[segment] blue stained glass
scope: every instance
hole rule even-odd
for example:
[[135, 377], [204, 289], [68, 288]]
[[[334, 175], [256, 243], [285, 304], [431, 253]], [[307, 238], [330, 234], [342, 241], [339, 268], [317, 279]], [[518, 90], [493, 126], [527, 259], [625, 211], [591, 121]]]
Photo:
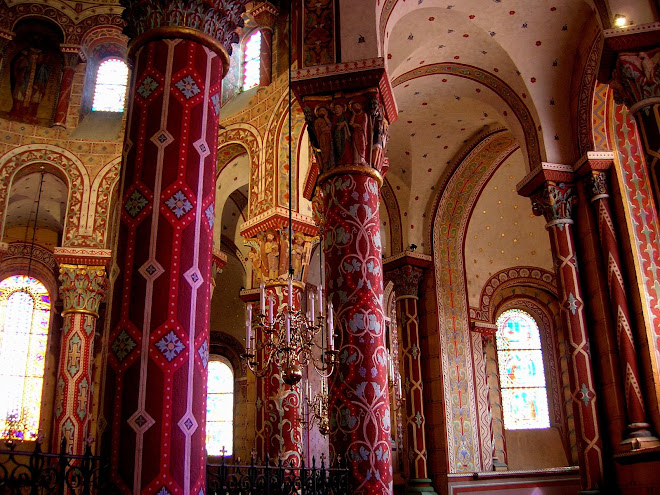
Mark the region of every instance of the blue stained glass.
[[212, 356], [208, 364], [207, 409], [206, 434], [206, 449], [208, 455], [231, 455], [233, 450], [233, 428], [234, 380], [233, 371], [226, 359], [219, 356]]
[[496, 339], [498, 351], [498, 360], [504, 425], [506, 429], [529, 429], [549, 427], [549, 413], [539, 328], [532, 316], [518, 308], [503, 312], [498, 318]]
[[23, 276], [12, 276], [0, 282], [0, 362], [4, 363], [0, 369], [0, 434], [3, 438], [30, 439], [36, 436], [38, 432], [46, 350], [50, 317], [50, 298], [44, 285], [36, 279]]

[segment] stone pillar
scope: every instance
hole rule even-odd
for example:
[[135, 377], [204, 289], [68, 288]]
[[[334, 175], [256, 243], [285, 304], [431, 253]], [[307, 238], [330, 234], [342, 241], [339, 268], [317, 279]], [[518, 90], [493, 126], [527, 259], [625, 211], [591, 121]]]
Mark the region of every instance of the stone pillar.
[[[263, 398], [260, 417], [260, 424], [263, 434], [259, 436], [261, 441], [257, 443], [257, 455], [262, 456], [268, 455], [271, 460], [277, 462], [280, 458], [285, 465], [300, 466], [304, 455], [303, 448], [302, 426], [299, 416], [299, 409], [301, 397], [301, 389], [299, 384], [289, 385], [285, 383], [284, 376], [287, 370], [280, 368], [276, 363], [271, 363], [263, 377], [257, 380], [260, 393], [258, 397]], [[288, 299], [288, 289], [287, 282], [271, 280], [266, 287], [267, 298], [272, 299], [274, 312], [282, 310]], [[292, 297], [293, 309], [298, 310], [300, 306], [303, 286], [298, 282], [294, 282]], [[263, 342], [264, 338], [258, 338], [253, 344], [259, 346], [259, 341]], [[269, 305], [265, 306], [267, 313]], [[266, 356], [262, 352], [262, 359]]]
[[[326, 293], [334, 308], [336, 347], [339, 353], [338, 368], [332, 376], [329, 387], [330, 451], [332, 459], [340, 456], [347, 459], [352, 472], [353, 494], [391, 494], [392, 488], [390, 401], [388, 387], [387, 350], [384, 322], [382, 254], [380, 237], [379, 198], [389, 122], [396, 120], [396, 112], [381, 59], [376, 69], [360, 70], [364, 66], [356, 62], [344, 64], [340, 73], [333, 73], [339, 67], [328, 66], [297, 71], [293, 79], [294, 90], [302, 104], [312, 145], [315, 150], [321, 173], [318, 179], [318, 190], [321, 197], [314, 202], [323, 235]], [[328, 74], [319, 79], [316, 74]]]
[[572, 206], [576, 198], [572, 184], [574, 170], [569, 166], [544, 163], [535, 173], [529, 175], [518, 187], [519, 193], [532, 199], [533, 214], [545, 216], [559, 283], [562, 319], [566, 329], [571, 350], [571, 369], [569, 374], [578, 442], [578, 453], [582, 485], [584, 491], [597, 491], [603, 487], [604, 479], [602, 444], [597, 409], [597, 403], [589, 339], [581, 286], [578, 270], [573, 229]]
[[90, 432], [90, 415], [92, 408], [92, 367], [99, 306], [104, 297], [107, 286], [107, 280], [105, 270], [109, 256], [98, 259], [88, 259], [73, 255], [71, 248], [64, 248], [69, 251], [66, 255], [56, 251], [56, 258], [59, 262], [60, 295], [63, 303], [62, 316], [63, 324], [59, 363], [56, 385], [56, 395], [54, 413], [53, 445], [59, 447], [61, 441], [65, 438], [67, 453], [75, 455], [84, 454]]
[[[276, 462], [281, 458], [286, 465], [300, 466], [304, 453], [302, 426], [299, 416], [301, 389], [298, 384], [286, 385], [284, 378], [286, 371], [273, 362], [264, 368], [264, 364], [268, 358], [268, 348], [264, 345], [268, 339], [258, 326], [253, 326], [254, 332], [251, 347], [256, 357], [256, 432], [255, 445], [257, 456], [262, 459], [268, 454], [269, 458]], [[269, 299], [273, 301], [273, 314], [283, 309], [288, 301], [289, 245], [288, 212], [281, 208], [274, 208], [261, 218], [244, 223], [241, 233], [250, 247], [253, 271], [252, 284], [257, 288], [263, 281], [266, 296], [265, 315], [270, 311]], [[291, 261], [293, 270], [292, 293], [292, 306], [294, 310], [300, 309], [303, 291], [308, 272], [313, 236], [317, 234], [317, 228], [309, 218], [297, 213], [292, 213], [293, 236]], [[260, 312], [259, 296], [252, 291], [253, 300], [252, 311], [253, 321]]]
[[[407, 479], [406, 494], [425, 492], [431, 494], [435, 493], [428, 478], [425, 422], [419, 328], [420, 324], [417, 307], [419, 286], [423, 276], [423, 269], [416, 265], [421, 261], [426, 261], [425, 265], [430, 265], [430, 261], [414, 259], [408, 260], [412, 264], [406, 264], [406, 258], [399, 258], [385, 265], [387, 279], [392, 280], [396, 296], [396, 310], [399, 335], [399, 366], [403, 382], [402, 390], [405, 407], [405, 439], [407, 466], [406, 471]], [[390, 268], [392, 264], [402, 265], [396, 268]]]
[[624, 287], [623, 270], [619, 248], [619, 241], [614, 226], [609, 197], [608, 178], [609, 170], [613, 162], [613, 153], [607, 153], [606, 157], [599, 157], [600, 153], [593, 157], [588, 153], [586, 159], [577, 164], [576, 172], [584, 177], [586, 188], [596, 215], [603, 264], [607, 272], [607, 281], [613, 319], [616, 326], [616, 336], [621, 376], [624, 387], [623, 393], [625, 400], [626, 416], [628, 425], [622, 445], [630, 449], [635, 438], [635, 449], [643, 443], [646, 447], [658, 443], [658, 439], [652, 435], [646, 413], [640, 380], [640, 375], [633, 328], [631, 321], [626, 288]]
[[226, 73], [230, 43], [237, 41], [236, 29], [241, 23], [244, 0], [175, 3], [146, 0], [122, 0], [127, 25], [124, 32], [131, 38], [128, 57], [133, 66], [123, 157], [120, 228], [116, 261], [121, 270], [114, 287], [107, 390], [114, 390], [112, 426], [111, 469], [113, 480], [124, 493], [197, 494], [205, 492], [206, 478], [205, 432], [210, 289], [215, 189], [216, 150], [222, 76]]
[[80, 47], [76, 45], [61, 45], [61, 50], [63, 54], [64, 60], [56, 110], [53, 122], [53, 127], [66, 128], [66, 123], [71, 96], [73, 80], [80, 55]]

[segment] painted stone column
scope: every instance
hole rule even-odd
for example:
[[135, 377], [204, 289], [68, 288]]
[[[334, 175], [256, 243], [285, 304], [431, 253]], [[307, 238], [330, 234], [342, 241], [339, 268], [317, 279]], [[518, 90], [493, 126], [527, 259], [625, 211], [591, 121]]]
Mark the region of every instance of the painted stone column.
[[[264, 368], [268, 350], [264, 345], [268, 339], [259, 326], [254, 325], [253, 339], [250, 346], [255, 355], [256, 393], [256, 411], [255, 446], [257, 457], [263, 460], [267, 453], [271, 461], [276, 462], [280, 459], [287, 465], [300, 466], [304, 452], [302, 425], [299, 416], [301, 389], [299, 384], [291, 385], [285, 383], [284, 378], [286, 371], [273, 362]], [[288, 212], [281, 208], [270, 209], [264, 217], [244, 223], [241, 232], [251, 249], [252, 285], [258, 288], [263, 282], [265, 289], [265, 315], [270, 314], [271, 299], [274, 315], [288, 304], [289, 248]], [[291, 263], [293, 271], [292, 290], [292, 309], [300, 309], [304, 285], [307, 279], [313, 237], [318, 230], [309, 217], [292, 212], [293, 239], [291, 239]], [[253, 322], [261, 311], [259, 303], [259, 294], [253, 291], [244, 298], [248, 303], [251, 298]]]
[[518, 192], [525, 196], [531, 196], [533, 213], [544, 216], [547, 222], [546, 227], [550, 235], [550, 241], [559, 283], [562, 319], [566, 329], [571, 353], [571, 369], [569, 374], [578, 442], [578, 457], [580, 468], [582, 489], [586, 491], [598, 491], [603, 487], [604, 479], [603, 456], [590, 345], [585, 311], [575, 249], [573, 221], [571, 217], [573, 204], [577, 198], [571, 182], [573, 178], [573, 169], [569, 166], [543, 163], [536, 174], [530, 174], [524, 183], [518, 185]]
[[238, 39], [234, 31], [242, 23], [240, 16], [245, 4], [240, 0], [225, 2], [170, 2], [122, 0], [127, 25], [124, 32], [131, 38], [128, 57], [133, 66], [123, 158], [120, 226], [116, 261], [121, 270], [114, 287], [107, 390], [115, 390], [112, 421], [111, 475], [123, 493], [204, 494], [206, 482], [205, 432], [209, 322], [217, 138], [221, 80], [227, 69], [227, 47]]
[[397, 117], [383, 68], [367, 71], [355, 70], [353, 65], [347, 63], [340, 74], [331, 74], [333, 67], [314, 68], [329, 77], [306, 79], [307, 70], [298, 71], [294, 77], [294, 89], [302, 104], [312, 144], [321, 173], [318, 179], [319, 198], [314, 202], [323, 237], [326, 293], [334, 308], [336, 347], [339, 353], [338, 367], [330, 379], [329, 392], [330, 446], [331, 459], [340, 456], [348, 461], [352, 474], [353, 494], [389, 494], [392, 490], [391, 427], [388, 382], [387, 349], [384, 323], [382, 253], [380, 237], [379, 198], [389, 123]]
[[[262, 400], [258, 422], [258, 426], [262, 432], [257, 443], [257, 456], [264, 456], [268, 454], [270, 459], [276, 463], [280, 458], [285, 465], [300, 466], [304, 455], [303, 448], [302, 427], [299, 416], [299, 411], [301, 392], [299, 384], [293, 385], [287, 385], [284, 381], [284, 374], [286, 370], [281, 369], [277, 364], [271, 363], [263, 377], [257, 379], [258, 399]], [[273, 311], [282, 310], [288, 299], [288, 289], [287, 282], [272, 280], [266, 287], [266, 295], [268, 299], [273, 299]], [[293, 282], [292, 306], [296, 310], [300, 308], [302, 289], [302, 284]], [[255, 345], [260, 346], [255, 338]], [[266, 304], [266, 312], [270, 305]]]
[[63, 303], [62, 317], [63, 323], [59, 363], [56, 385], [56, 394], [54, 414], [53, 445], [59, 446], [62, 439], [66, 439], [66, 449], [69, 454], [78, 455], [84, 454], [89, 434], [90, 416], [92, 401], [92, 365], [99, 306], [104, 297], [107, 286], [106, 274], [104, 265], [69, 264], [60, 262], [59, 269], [60, 293]]
[[80, 55], [80, 47], [75, 45], [62, 45], [61, 48], [64, 58], [62, 73], [56, 110], [53, 123], [53, 127], [66, 128], [66, 122], [71, 96], [73, 80]]
[[386, 278], [393, 281], [396, 298], [396, 310], [399, 335], [399, 362], [403, 383], [403, 397], [405, 405], [405, 441], [408, 464], [406, 471], [408, 479], [406, 493], [435, 493], [428, 478], [425, 422], [419, 328], [418, 303], [419, 284], [423, 276], [423, 269], [408, 264], [386, 272]]
[[658, 439], [652, 435], [648, 421], [640, 381], [640, 375], [633, 328], [631, 323], [627, 292], [624, 286], [623, 273], [617, 235], [614, 226], [609, 197], [608, 176], [613, 160], [613, 153], [607, 153], [608, 156], [600, 159], [588, 157], [579, 165], [577, 172], [585, 175], [586, 188], [597, 217], [598, 231], [603, 262], [607, 272], [607, 280], [613, 317], [616, 327], [617, 346], [618, 347], [628, 426], [622, 445], [632, 448], [633, 439], [637, 439], [635, 443], [637, 449], [640, 443], [658, 443]]

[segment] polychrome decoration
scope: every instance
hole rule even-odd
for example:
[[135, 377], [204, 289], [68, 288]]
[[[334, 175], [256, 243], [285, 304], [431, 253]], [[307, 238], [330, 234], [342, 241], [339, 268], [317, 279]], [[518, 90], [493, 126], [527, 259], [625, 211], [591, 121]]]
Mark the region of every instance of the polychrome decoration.
[[234, 397], [233, 393], [234, 385], [233, 371], [228, 363], [216, 356], [209, 361], [208, 366], [207, 401], [206, 444], [207, 455], [217, 455], [230, 456], [233, 451], [233, 431]]
[[540, 337], [538, 326], [529, 314], [521, 310], [511, 309], [501, 314], [497, 321], [498, 330], [496, 336], [498, 353], [500, 384], [503, 404], [503, 413], [505, 429], [536, 429], [549, 427], [549, 413]]
[[34, 278], [23, 276], [12, 276], [0, 282], [0, 359], [2, 363], [0, 369], [0, 437], [21, 440], [34, 438], [38, 435], [41, 398], [51, 305], [50, 296], [43, 284]]

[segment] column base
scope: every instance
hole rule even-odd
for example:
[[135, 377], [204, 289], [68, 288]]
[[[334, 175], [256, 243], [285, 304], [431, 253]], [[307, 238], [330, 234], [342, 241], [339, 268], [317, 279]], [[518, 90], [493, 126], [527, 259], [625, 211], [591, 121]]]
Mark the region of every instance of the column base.
[[427, 495], [437, 495], [437, 494], [431, 484], [433, 480], [429, 479], [422, 478], [418, 479], [412, 479], [408, 480], [404, 493], [404, 495], [414, 495], [418, 494], [423, 493]]
[[646, 423], [637, 423], [629, 426], [629, 432], [628, 437], [623, 440], [619, 445], [620, 447], [620, 451], [627, 452], [657, 447], [660, 446], [660, 440], [651, 433], [649, 429], [650, 425]]

